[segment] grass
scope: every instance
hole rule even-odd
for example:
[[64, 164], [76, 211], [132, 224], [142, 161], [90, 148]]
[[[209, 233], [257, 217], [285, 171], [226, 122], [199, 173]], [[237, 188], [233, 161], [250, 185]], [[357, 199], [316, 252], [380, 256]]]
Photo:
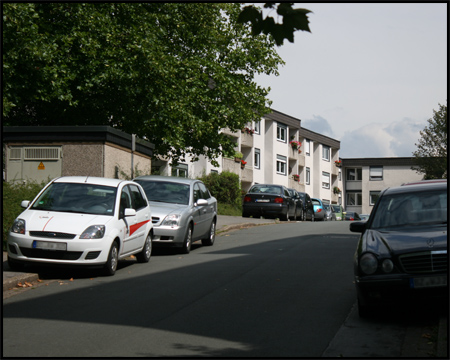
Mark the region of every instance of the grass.
[[222, 203], [218, 203], [218, 215], [238, 216], [242, 216], [242, 207], [239, 207], [235, 205], [233, 205]]

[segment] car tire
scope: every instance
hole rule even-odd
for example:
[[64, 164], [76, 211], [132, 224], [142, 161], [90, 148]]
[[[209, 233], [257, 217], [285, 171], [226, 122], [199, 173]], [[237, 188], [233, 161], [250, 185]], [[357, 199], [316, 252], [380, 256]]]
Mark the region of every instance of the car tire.
[[242, 213], [242, 217], [247, 218], [251, 216], [247, 213], [245, 212], [244, 212]]
[[289, 210], [289, 206], [287, 209], [286, 215], [281, 214], [283, 215], [281, 216], [282, 220], [286, 221], [290, 221]]
[[302, 221], [306, 221], [306, 215], [304, 210], [302, 208], [301, 211], [301, 219]]
[[25, 264], [24, 263], [17, 260], [13, 259], [8, 256], [7, 261], [8, 261], [8, 265], [10, 269], [10, 270], [15, 271], [20, 271], [24, 269], [25, 268]]
[[215, 238], [216, 224], [214, 218], [211, 224], [210, 230], [208, 233], [208, 237], [204, 239], [202, 239], [202, 245], [207, 246], [211, 246], [214, 244]]
[[311, 214], [311, 222], [314, 222], [315, 220], [315, 216], [313, 211]]
[[295, 206], [294, 211], [294, 215], [293, 220], [296, 221], [297, 221], [297, 206]]
[[110, 251], [109, 249], [108, 259], [104, 266], [103, 271], [103, 273], [107, 276], [113, 276], [117, 270], [119, 254], [119, 247], [117, 241], [114, 241], [111, 246]]
[[142, 263], [147, 263], [150, 259], [152, 251], [152, 233], [149, 233], [146, 239], [142, 250], [140, 253], [136, 254], [136, 258], [137, 262]]
[[192, 226], [189, 224], [187, 228], [186, 234], [181, 248], [180, 251], [183, 254], [189, 254], [191, 249], [192, 241]]

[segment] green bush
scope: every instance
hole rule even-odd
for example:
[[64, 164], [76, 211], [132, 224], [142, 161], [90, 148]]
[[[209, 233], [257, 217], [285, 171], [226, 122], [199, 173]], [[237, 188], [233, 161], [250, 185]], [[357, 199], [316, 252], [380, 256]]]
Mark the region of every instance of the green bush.
[[[200, 178], [205, 184], [210, 191], [213, 196], [217, 199], [218, 203], [222, 204], [226, 204], [231, 206], [232, 209], [237, 209], [241, 214], [242, 200], [241, 189], [239, 176], [236, 174], [228, 171], [224, 171], [220, 174], [212, 172], [208, 175], [204, 175]], [[229, 215], [227, 214], [220, 214], [223, 215]], [[230, 207], [225, 207], [229, 209]]]
[[6, 243], [9, 230], [14, 221], [24, 210], [20, 205], [23, 200], [33, 200], [39, 192], [46, 184], [46, 181], [39, 184], [35, 182], [19, 183], [13, 183], [3, 182], [3, 231], [2, 246], [3, 250], [6, 250]]

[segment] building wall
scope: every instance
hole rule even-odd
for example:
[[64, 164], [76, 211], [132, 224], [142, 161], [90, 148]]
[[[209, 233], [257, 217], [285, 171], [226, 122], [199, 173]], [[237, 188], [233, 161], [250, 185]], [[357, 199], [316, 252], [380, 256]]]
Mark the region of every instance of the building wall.
[[[131, 178], [131, 150], [108, 143], [104, 147], [105, 154], [102, 160], [104, 168], [104, 177], [111, 178], [127, 179]], [[133, 157], [133, 163], [134, 177], [141, 175], [147, 175], [151, 174], [151, 162], [150, 158], [134, 152]]]
[[84, 144], [63, 144], [62, 147], [63, 152], [62, 171], [62, 176], [89, 176], [104, 177], [103, 158], [104, 146], [101, 144], [90, 144], [86, 143]]

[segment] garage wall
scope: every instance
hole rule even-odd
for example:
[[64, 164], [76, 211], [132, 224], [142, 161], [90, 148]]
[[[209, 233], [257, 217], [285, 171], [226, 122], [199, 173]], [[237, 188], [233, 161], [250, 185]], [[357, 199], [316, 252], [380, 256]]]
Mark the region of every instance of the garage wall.
[[63, 151], [62, 174], [64, 176], [92, 176], [103, 177], [104, 170], [103, 169], [103, 144], [88, 144], [84, 143], [82, 144], [66, 144], [62, 146]]
[[[108, 143], [105, 145], [104, 170], [104, 177], [111, 178], [118, 178], [122, 179], [131, 178], [131, 150]], [[149, 157], [143, 156], [135, 152], [133, 158], [135, 177], [139, 175], [150, 175], [151, 171], [151, 161]]]

